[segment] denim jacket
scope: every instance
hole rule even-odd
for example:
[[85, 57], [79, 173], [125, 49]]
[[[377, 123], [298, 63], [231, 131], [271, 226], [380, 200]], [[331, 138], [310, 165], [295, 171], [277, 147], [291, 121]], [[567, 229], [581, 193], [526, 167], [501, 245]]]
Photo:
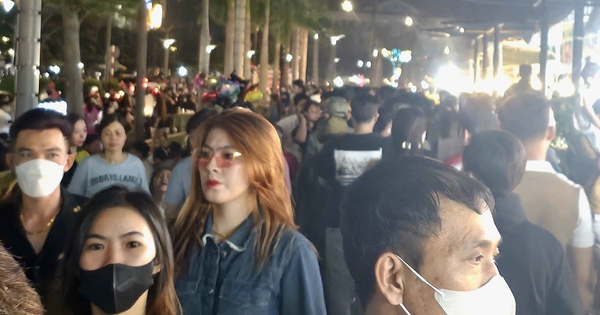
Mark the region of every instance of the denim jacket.
[[212, 233], [212, 213], [207, 220], [201, 246], [192, 251], [188, 259], [187, 272], [182, 273], [176, 281], [176, 291], [182, 305], [184, 315], [255, 315], [300, 314], [322, 315], [326, 314], [321, 277], [316, 255], [309, 241], [298, 232], [287, 229], [281, 233], [281, 237], [276, 247], [260, 272], [256, 270], [254, 246], [257, 237], [252, 214], [227, 241], [217, 244]]

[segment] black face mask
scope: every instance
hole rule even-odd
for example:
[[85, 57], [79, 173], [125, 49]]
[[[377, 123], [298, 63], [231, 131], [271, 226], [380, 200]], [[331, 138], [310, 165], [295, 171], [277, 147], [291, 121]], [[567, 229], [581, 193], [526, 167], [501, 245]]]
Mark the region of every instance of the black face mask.
[[150, 262], [149, 264], [137, 267], [133, 267], [120, 264], [110, 264], [93, 271], [80, 270], [80, 281], [79, 292], [83, 298], [100, 308], [102, 311], [108, 314], [115, 314], [124, 312], [130, 309], [135, 304], [142, 294], [148, 290], [154, 283], [153, 276], [153, 271], [154, 263]]

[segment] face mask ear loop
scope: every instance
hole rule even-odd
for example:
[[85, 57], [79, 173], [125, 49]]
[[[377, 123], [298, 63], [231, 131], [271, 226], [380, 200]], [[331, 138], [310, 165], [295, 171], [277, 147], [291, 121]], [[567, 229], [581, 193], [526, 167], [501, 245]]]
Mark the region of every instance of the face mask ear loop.
[[405, 304], [401, 303], [400, 304], [401, 309], [405, 312], [406, 315], [411, 315], [411, 314], [404, 305]]
[[445, 299], [445, 294], [436, 288], [432, 285], [423, 277], [417, 272], [408, 264], [398, 255], [395, 255], [401, 262], [405, 264], [405, 266], [423, 282], [430, 287], [436, 292], [439, 294]]

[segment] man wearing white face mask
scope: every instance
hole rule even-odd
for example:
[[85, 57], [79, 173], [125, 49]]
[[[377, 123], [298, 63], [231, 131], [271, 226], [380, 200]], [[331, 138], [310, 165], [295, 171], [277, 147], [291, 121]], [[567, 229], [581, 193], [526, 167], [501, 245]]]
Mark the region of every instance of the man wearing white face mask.
[[341, 227], [347, 264], [367, 315], [481, 315], [515, 315], [515, 299], [506, 282], [499, 274], [494, 261], [501, 238], [490, 211], [494, 206], [494, 200], [489, 190], [482, 184], [453, 168], [429, 159], [411, 156], [386, 158], [362, 176], [350, 187], [343, 205]]
[[83, 200], [70, 194], [60, 186], [63, 175], [73, 164], [74, 156], [69, 154], [68, 140], [72, 133], [71, 126], [66, 117], [55, 111], [44, 109], [34, 109], [23, 114], [12, 124], [9, 137], [11, 151], [7, 156], [7, 163], [17, 177], [17, 184], [0, 203], [0, 240], [25, 270], [26, 275], [33, 284], [44, 301], [50, 290], [58, 263], [66, 240], [75, 225], [75, 217]]

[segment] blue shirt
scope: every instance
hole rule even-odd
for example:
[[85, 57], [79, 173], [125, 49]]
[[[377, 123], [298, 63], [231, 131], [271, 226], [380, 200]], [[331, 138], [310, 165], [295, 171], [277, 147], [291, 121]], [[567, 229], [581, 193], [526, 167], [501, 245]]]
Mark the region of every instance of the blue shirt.
[[300, 314], [321, 315], [326, 313], [321, 277], [315, 252], [309, 241], [297, 231], [287, 229], [282, 232], [278, 243], [273, 252], [260, 271], [256, 269], [254, 246], [257, 237], [252, 214], [227, 241], [217, 244], [212, 233], [212, 213], [207, 221], [201, 247], [191, 251], [187, 265], [187, 272], [182, 273], [176, 283], [176, 291], [182, 305], [184, 315], [208, 315], [257, 315]]
[[192, 178], [192, 157], [187, 157], [179, 162], [174, 168], [171, 175], [165, 198], [166, 205], [181, 206], [185, 203], [188, 196], [189, 196]]
[[150, 194], [148, 182], [146, 176], [146, 170], [142, 161], [132, 154], [128, 154], [126, 160], [119, 164], [109, 164], [99, 155], [93, 155], [84, 160], [77, 168], [69, 185], [68, 192], [72, 194], [85, 197], [90, 198], [97, 193], [112, 186], [119, 185], [131, 190], [142, 190]]

